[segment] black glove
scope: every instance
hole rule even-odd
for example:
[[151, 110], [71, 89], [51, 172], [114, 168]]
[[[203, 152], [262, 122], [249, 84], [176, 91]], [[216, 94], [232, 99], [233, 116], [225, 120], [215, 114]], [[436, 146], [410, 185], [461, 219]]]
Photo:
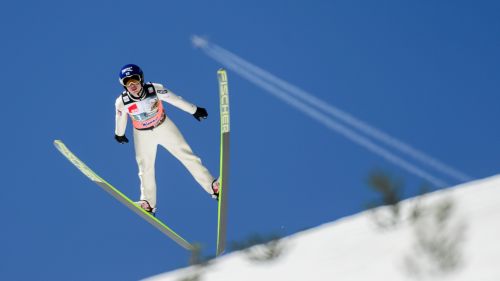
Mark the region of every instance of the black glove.
[[207, 110], [206, 109], [201, 107], [197, 107], [196, 112], [193, 114], [194, 118], [198, 120], [199, 121], [203, 121], [200, 119], [206, 119], [208, 116]]
[[121, 136], [115, 135], [115, 140], [120, 143], [122, 144], [126, 143], [130, 142], [129, 141], [125, 135]]

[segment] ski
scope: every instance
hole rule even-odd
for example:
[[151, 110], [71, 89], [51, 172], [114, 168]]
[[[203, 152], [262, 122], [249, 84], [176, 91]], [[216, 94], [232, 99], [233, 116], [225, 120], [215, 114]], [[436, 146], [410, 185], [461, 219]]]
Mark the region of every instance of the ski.
[[226, 238], [227, 216], [228, 183], [229, 173], [229, 147], [230, 125], [229, 97], [227, 75], [225, 69], [219, 69], [217, 73], [218, 75], [220, 106], [220, 126], [221, 124], [220, 133], [220, 171], [219, 178], [220, 186], [218, 204], [218, 216], [217, 239], [216, 257], [220, 255], [225, 251]]
[[57, 149], [77, 168], [86, 176], [95, 183], [115, 198], [155, 227], [185, 249], [189, 250], [193, 250], [193, 245], [188, 242], [161, 221], [138, 206], [133, 201], [113, 186], [104, 180], [99, 176], [69, 150], [63, 142], [55, 139], [54, 144]]

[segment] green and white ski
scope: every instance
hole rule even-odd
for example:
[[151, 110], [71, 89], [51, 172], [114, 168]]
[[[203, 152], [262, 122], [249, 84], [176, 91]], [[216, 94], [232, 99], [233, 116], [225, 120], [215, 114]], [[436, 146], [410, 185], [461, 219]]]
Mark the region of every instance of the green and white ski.
[[229, 173], [229, 151], [230, 121], [229, 98], [227, 74], [224, 69], [219, 69], [217, 73], [218, 75], [219, 87], [221, 128], [220, 150], [220, 173], [219, 177], [220, 187], [218, 203], [218, 217], [217, 240], [217, 244], [216, 255], [219, 256], [225, 251], [226, 238], [227, 216], [228, 183]]
[[184, 248], [188, 250], [193, 250], [193, 245], [188, 242], [161, 221], [138, 206], [130, 199], [113, 186], [104, 180], [93, 171], [83, 162], [70, 151], [63, 142], [59, 140], [55, 140], [54, 143], [55, 147], [77, 168], [86, 176], [115, 198], [148, 222], [177, 243]]

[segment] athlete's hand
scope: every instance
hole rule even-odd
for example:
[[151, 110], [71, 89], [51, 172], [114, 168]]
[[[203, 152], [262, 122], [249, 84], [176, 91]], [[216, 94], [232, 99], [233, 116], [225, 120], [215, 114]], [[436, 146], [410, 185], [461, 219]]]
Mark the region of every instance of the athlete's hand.
[[208, 113], [206, 109], [201, 107], [197, 107], [196, 112], [193, 114], [194, 118], [198, 120], [198, 121], [202, 121], [202, 119], [207, 119], [208, 115]]
[[115, 135], [115, 140], [120, 143], [122, 144], [126, 143], [130, 142], [129, 141], [125, 135], [121, 136]]

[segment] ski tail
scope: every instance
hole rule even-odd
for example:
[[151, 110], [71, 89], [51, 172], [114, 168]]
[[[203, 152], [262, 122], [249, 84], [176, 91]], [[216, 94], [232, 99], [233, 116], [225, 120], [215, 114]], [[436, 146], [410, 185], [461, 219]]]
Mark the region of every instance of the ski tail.
[[220, 106], [220, 126], [221, 124], [220, 133], [221, 131], [220, 140], [220, 173], [219, 178], [220, 186], [218, 206], [218, 218], [217, 241], [217, 245], [216, 254], [217, 256], [221, 254], [225, 251], [226, 241], [227, 215], [228, 182], [229, 174], [229, 153], [230, 131], [230, 121], [229, 98], [227, 74], [225, 69], [219, 69], [217, 73], [218, 74]]

